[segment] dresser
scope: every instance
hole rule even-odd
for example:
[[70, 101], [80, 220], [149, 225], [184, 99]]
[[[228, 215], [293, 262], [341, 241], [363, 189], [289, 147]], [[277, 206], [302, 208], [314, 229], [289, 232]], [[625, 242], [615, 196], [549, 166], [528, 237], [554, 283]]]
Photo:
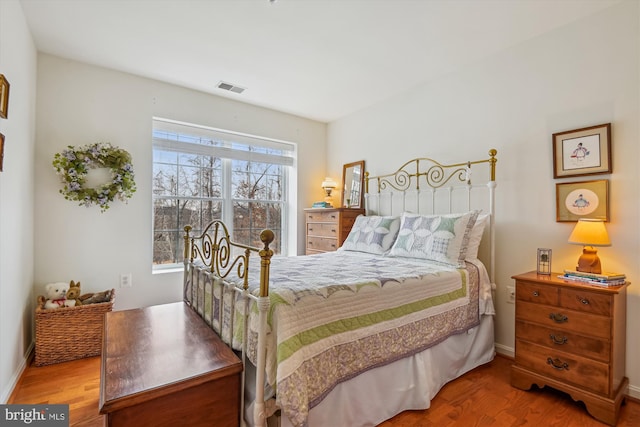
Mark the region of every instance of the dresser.
[[549, 386], [567, 393], [576, 401], [582, 401], [591, 415], [597, 419], [610, 425], [615, 425], [628, 387], [628, 380], [625, 375], [626, 327], [626, 303], [628, 283], [614, 287], [603, 287], [566, 281], [557, 277], [560, 273], [545, 275], [531, 272], [514, 276], [516, 285], [515, 330], [515, 362], [511, 370], [511, 385], [527, 391], [534, 383], [540, 387]]
[[319, 208], [315, 209], [305, 209], [306, 235], [306, 255], [326, 252], [335, 251], [343, 244], [353, 225], [357, 216], [365, 213], [365, 209], [343, 208]]

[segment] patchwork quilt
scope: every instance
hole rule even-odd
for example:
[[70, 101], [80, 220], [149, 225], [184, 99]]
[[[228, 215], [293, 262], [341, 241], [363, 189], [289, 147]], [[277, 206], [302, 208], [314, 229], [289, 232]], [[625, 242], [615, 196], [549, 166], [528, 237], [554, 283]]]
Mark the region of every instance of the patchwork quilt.
[[[277, 404], [295, 426], [306, 426], [308, 411], [338, 384], [363, 372], [419, 352], [479, 324], [481, 311], [479, 301], [481, 277], [487, 272], [468, 262], [464, 269], [412, 258], [399, 258], [348, 251], [338, 251], [318, 255], [295, 257], [275, 257], [271, 259], [266, 371], [267, 381], [275, 388]], [[244, 338], [245, 312], [249, 313], [247, 338], [248, 356], [255, 365], [257, 342], [258, 318], [254, 302], [243, 303], [238, 293], [212, 285], [221, 280], [191, 266], [185, 277], [185, 298], [220, 335], [233, 343], [234, 349], [240, 349]], [[259, 286], [259, 257], [250, 270], [249, 292], [257, 295]]]

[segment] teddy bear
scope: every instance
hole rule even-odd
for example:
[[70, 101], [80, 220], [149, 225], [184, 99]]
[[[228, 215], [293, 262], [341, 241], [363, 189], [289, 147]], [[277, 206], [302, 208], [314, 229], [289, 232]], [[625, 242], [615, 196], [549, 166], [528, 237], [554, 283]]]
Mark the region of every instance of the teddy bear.
[[69, 284], [64, 282], [57, 282], [55, 283], [48, 283], [45, 287], [46, 300], [44, 306], [45, 309], [54, 309], [65, 306], [66, 296], [67, 292], [69, 289]]
[[81, 292], [80, 294], [80, 282], [75, 283], [72, 279], [69, 284], [69, 288], [66, 294], [66, 299], [64, 303], [64, 307], [71, 307], [83, 305], [80, 299]]

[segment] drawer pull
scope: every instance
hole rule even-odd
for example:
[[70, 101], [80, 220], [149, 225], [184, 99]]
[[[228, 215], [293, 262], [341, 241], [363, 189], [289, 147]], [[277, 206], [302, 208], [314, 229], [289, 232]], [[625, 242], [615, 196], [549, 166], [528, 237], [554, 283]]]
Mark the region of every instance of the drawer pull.
[[562, 361], [558, 359], [553, 359], [550, 357], [548, 357], [547, 362], [550, 365], [555, 369], [560, 370], [568, 370], [569, 367], [567, 363]]
[[565, 335], [561, 338], [560, 339], [555, 336], [556, 335], [550, 334], [550, 337], [553, 343], [559, 345], [563, 345], [567, 343], [567, 339]]
[[568, 317], [562, 314], [558, 313], [550, 313], [549, 318], [556, 322], [557, 323], [563, 323], [568, 321]]
[[588, 299], [580, 296], [577, 296], [577, 299], [584, 305], [588, 305], [590, 304]]
[[309, 227], [309, 231], [312, 232], [315, 230], [311, 227]]
[[539, 293], [537, 290], [533, 292], [533, 296], [536, 297], [540, 296], [539, 295]]

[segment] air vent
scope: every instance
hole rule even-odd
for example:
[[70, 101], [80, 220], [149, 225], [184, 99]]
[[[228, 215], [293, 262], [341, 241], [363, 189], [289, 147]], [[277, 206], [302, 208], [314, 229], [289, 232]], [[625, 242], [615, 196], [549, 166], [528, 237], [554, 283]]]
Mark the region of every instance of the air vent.
[[246, 88], [245, 88], [225, 82], [221, 81], [217, 84], [217, 88], [234, 92], [239, 94], [243, 92]]

